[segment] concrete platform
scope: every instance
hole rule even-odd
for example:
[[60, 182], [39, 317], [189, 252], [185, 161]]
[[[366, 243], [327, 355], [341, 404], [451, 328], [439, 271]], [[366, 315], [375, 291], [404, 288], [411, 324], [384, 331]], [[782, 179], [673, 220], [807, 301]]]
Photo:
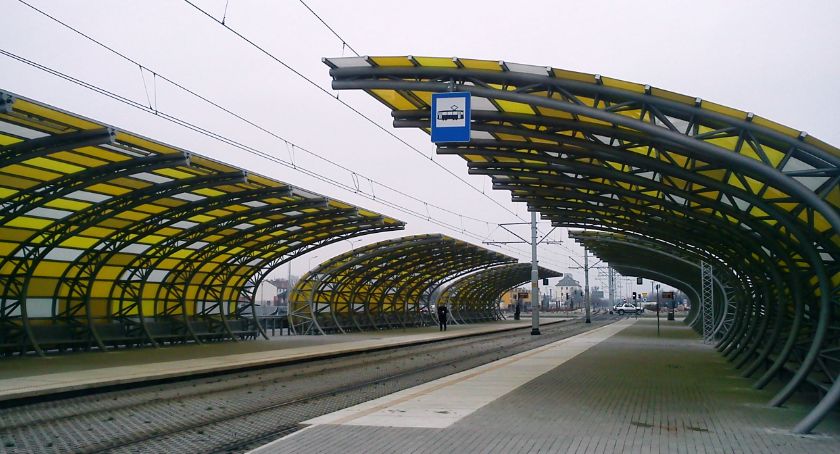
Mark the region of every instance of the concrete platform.
[[308, 421], [309, 427], [253, 451], [257, 453], [413, 453], [476, 452], [608, 453], [615, 452], [826, 453], [840, 453], [840, 416], [835, 413], [817, 427], [815, 435], [797, 436], [788, 431], [806, 413], [812, 403], [793, 401], [784, 409], [765, 406], [775, 389], [752, 390], [750, 381], [744, 378], [709, 345], [704, 345], [696, 335], [681, 323], [663, 322], [662, 337], [656, 337], [656, 320], [630, 318], [608, 326]]
[[[378, 349], [430, 342], [446, 339], [531, 327], [530, 318], [519, 321], [508, 320], [489, 323], [465, 325], [450, 325], [448, 331], [440, 332], [437, 327], [414, 328], [322, 336], [279, 336], [266, 340], [185, 345], [100, 352], [71, 353], [46, 357], [9, 358], [0, 360], [0, 402], [59, 393], [232, 370], [248, 367], [276, 365]], [[543, 317], [540, 324], [558, 323], [565, 318]]]

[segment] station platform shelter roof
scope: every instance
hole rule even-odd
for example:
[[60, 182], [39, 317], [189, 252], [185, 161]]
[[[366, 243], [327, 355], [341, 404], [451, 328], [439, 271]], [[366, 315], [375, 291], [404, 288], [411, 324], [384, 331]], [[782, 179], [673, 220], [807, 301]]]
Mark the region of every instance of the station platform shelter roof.
[[[464, 277], [448, 285], [442, 292], [437, 304], [445, 304], [449, 306], [453, 317], [457, 320], [463, 322], [469, 322], [500, 319], [502, 317], [499, 305], [501, 296], [506, 292], [519, 286], [531, 280], [532, 265], [527, 262], [500, 266], [480, 271]], [[562, 273], [546, 268], [538, 267], [538, 279], [561, 277]]]
[[290, 259], [327, 244], [362, 235], [403, 229], [403, 222], [171, 146], [7, 92], [0, 92], [0, 354], [147, 344], [254, 337], [262, 330], [254, 321], [254, 291], [269, 271]]
[[[787, 382], [770, 403], [781, 406], [800, 387], [816, 388], [825, 397], [794, 430], [807, 433], [840, 399], [840, 194], [840, 150], [813, 136], [746, 111], [648, 85], [545, 66], [476, 59], [408, 56], [326, 58], [335, 90], [363, 90], [390, 108], [396, 126], [431, 131], [431, 94], [443, 92], [468, 92], [471, 96], [471, 135], [468, 143], [439, 143], [436, 152], [465, 158], [470, 174], [490, 176], [494, 188], [509, 191], [514, 201], [521, 201], [557, 226], [598, 231], [618, 235], [628, 243], [644, 241], [709, 266], [733, 310], [715, 310], [716, 343], [726, 357], [739, 362], [760, 388], [776, 376]], [[668, 268], [674, 261], [640, 263], [626, 251], [610, 255], [612, 265], [651, 276], [680, 278]], [[691, 286], [679, 284], [688, 293]]]
[[[440, 234], [410, 236], [388, 240], [355, 249], [324, 262], [302, 277], [291, 292], [289, 312], [291, 328], [301, 334], [350, 331], [427, 325], [437, 323], [433, 308], [437, 292], [445, 284], [467, 275], [482, 276], [481, 271], [508, 264], [516, 264], [516, 259], [497, 252]], [[487, 319], [497, 319], [495, 312], [484, 314]]]

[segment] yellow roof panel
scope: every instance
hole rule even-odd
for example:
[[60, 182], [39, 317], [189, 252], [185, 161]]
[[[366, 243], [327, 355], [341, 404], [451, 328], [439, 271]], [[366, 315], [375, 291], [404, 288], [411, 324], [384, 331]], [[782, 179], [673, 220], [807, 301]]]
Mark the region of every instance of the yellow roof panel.
[[615, 79], [607, 77], [603, 77], [601, 78], [603, 85], [609, 87], [616, 88], [628, 91], [641, 94], [645, 92], [644, 86], [640, 84], [624, 81], [619, 79]]
[[103, 125], [97, 124], [79, 117], [51, 109], [45, 106], [33, 103], [23, 99], [15, 99], [14, 108], [52, 121], [65, 124], [81, 130], [87, 130], [102, 129]]
[[154, 173], [177, 179], [184, 179], [196, 177], [194, 174], [175, 169], [171, 168], [164, 168], [162, 169], [155, 169]]
[[410, 67], [414, 66], [412, 62], [405, 56], [398, 56], [396, 57], [371, 57], [370, 59], [374, 64], [378, 66], [401, 67]]
[[747, 114], [743, 111], [718, 104], [711, 102], [703, 100], [701, 106], [701, 108], [715, 112], [737, 119], [741, 120], [746, 119]]
[[533, 115], [535, 112], [533, 108], [528, 104], [497, 99], [496, 102], [502, 110], [502, 111], [510, 113], [516, 113]]
[[132, 159], [132, 157], [125, 154], [118, 153], [98, 147], [82, 147], [75, 150], [76, 152], [85, 154], [94, 157], [113, 162], [117, 162], [126, 161]]
[[87, 190], [92, 191], [98, 192], [110, 195], [116, 196], [125, 194], [131, 191], [126, 188], [121, 187], [102, 183], [98, 183], [100, 184], [95, 184], [88, 187]]
[[594, 75], [590, 74], [566, 70], [556, 68], [552, 68], [552, 72], [555, 78], [561, 79], [565, 79], [594, 84], [596, 81]]
[[375, 96], [385, 102], [390, 108], [397, 110], [412, 110], [416, 109], [416, 106], [395, 90], [383, 90], [373, 89], [375, 90], [370, 90]]
[[[2, 171], [5, 173], [22, 176], [27, 178], [36, 179], [42, 181], [49, 181], [61, 177], [61, 174], [40, 169], [16, 164], [3, 167]], [[12, 181], [4, 177], [2, 183], [6, 184]]]
[[73, 162], [77, 164], [81, 165], [87, 168], [96, 167], [107, 164], [107, 162], [105, 161], [88, 157], [79, 153], [74, 153], [63, 151], [50, 155], [53, 157], [61, 160], [67, 162]]
[[5, 225], [9, 227], [18, 227], [26, 229], [37, 230], [41, 230], [54, 223], [56, 221], [47, 219], [36, 218], [25, 216], [19, 216], [8, 221]]
[[85, 168], [55, 160], [41, 157], [39, 157], [23, 161], [25, 164], [51, 170], [61, 172], [66, 174], [79, 172], [85, 170]]
[[456, 64], [452, 58], [436, 57], [414, 57], [415, 61], [419, 64], [424, 67], [454, 68], [458, 68]]
[[3, 134], [0, 134], [0, 146], [6, 146], [12, 144], [17, 143], [22, 141], [23, 140], [12, 136], [11, 136]]
[[120, 131], [116, 132], [116, 140], [128, 144], [147, 150], [157, 153], [166, 154], [181, 153], [181, 151], [169, 146], [140, 137], [135, 135]]
[[501, 66], [499, 61], [477, 60], [473, 59], [459, 59], [458, 60], [465, 68], [472, 69], [495, 71], [501, 72], [503, 69]]

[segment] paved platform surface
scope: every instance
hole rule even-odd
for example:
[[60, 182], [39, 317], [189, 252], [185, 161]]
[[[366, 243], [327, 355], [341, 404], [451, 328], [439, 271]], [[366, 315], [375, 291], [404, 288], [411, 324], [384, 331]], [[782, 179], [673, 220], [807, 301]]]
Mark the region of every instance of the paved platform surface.
[[[8, 400], [131, 383], [237, 369], [243, 367], [253, 367], [285, 363], [376, 349], [421, 343], [450, 338], [515, 329], [524, 329], [531, 326], [530, 318], [519, 321], [508, 320], [470, 325], [450, 325], [446, 332], [440, 332], [437, 327], [412, 328], [323, 336], [277, 336], [268, 340], [180, 345], [157, 348], [129, 349], [105, 352], [69, 353], [57, 356], [10, 358], [0, 359], [0, 402]], [[566, 318], [542, 317], [541, 324], [560, 322]]]
[[704, 345], [692, 331], [680, 323], [664, 322], [661, 337], [657, 337], [655, 319], [629, 319], [565, 340], [308, 421], [309, 427], [253, 451], [257, 453], [442, 453], [447, 452], [638, 453], [840, 453], [840, 415], [835, 413], [817, 427], [814, 435], [796, 436], [788, 431], [806, 413], [812, 403], [793, 401], [785, 408], [770, 408], [765, 405], [776, 389], [757, 390], [709, 345]]

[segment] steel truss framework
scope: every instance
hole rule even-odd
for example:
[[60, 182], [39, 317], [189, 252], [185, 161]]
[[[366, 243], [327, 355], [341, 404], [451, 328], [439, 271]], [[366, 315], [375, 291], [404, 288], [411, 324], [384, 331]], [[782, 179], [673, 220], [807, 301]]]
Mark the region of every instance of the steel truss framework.
[[[793, 430], [808, 433], [840, 399], [840, 240], [836, 232], [840, 226], [840, 151], [809, 135], [761, 117], [697, 98], [625, 81], [549, 67], [470, 59], [402, 56], [325, 59], [336, 89], [361, 89], [391, 108], [395, 127], [415, 127], [428, 131], [431, 93], [462, 90], [472, 94], [472, 137], [467, 144], [439, 144], [437, 153], [459, 155], [467, 161], [469, 173], [490, 176], [496, 189], [510, 190], [514, 201], [522, 201], [556, 225], [655, 239], [706, 258], [715, 267], [737, 277], [725, 289], [733, 298], [734, 319], [719, 343], [725, 354], [740, 365], [750, 364], [745, 373], [758, 377], [757, 387], [777, 376], [788, 382], [771, 403], [779, 406], [799, 388], [810, 385], [821, 394], [820, 404]], [[669, 268], [651, 263], [650, 271], [671, 276]]]
[[[704, 256], [691, 252], [675, 249], [671, 244], [654, 239], [633, 235], [616, 234], [594, 231], [572, 231], [569, 236], [593, 251], [599, 258], [623, 270], [634, 269], [629, 275], [646, 277], [668, 283], [692, 296], [692, 301], [700, 302], [702, 298], [701, 262]], [[727, 274], [718, 269], [718, 276], [711, 276], [711, 285], [710, 290], [719, 304], [715, 312], [719, 316], [713, 319], [711, 338], [720, 340], [730, 331], [735, 312], [732, 302], [735, 298], [730, 291], [732, 281], [738, 279], [734, 273]], [[702, 330], [699, 313], [693, 307], [685, 321], [699, 332]], [[668, 270], [669, 279], [663, 280], [658, 278], [662, 273], [656, 270]]]
[[517, 259], [442, 235], [419, 235], [384, 241], [356, 249], [322, 263], [301, 278], [291, 292], [289, 314], [291, 330], [300, 334], [313, 334], [421, 326], [436, 323], [436, 314], [430, 309], [435, 293], [444, 284], [465, 275], [499, 265], [515, 263]]
[[[460, 323], [468, 323], [504, 319], [499, 306], [503, 293], [531, 280], [531, 264], [523, 263], [496, 267], [474, 273], [458, 280], [447, 286], [441, 293], [437, 300], [437, 304], [444, 304], [448, 306], [453, 318]], [[539, 279], [558, 277], [563, 275], [555, 271], [539, 267]]]
[[265, 335], [256, 321], [254, 290], [268, 273], [290, 259], [324, 245], [365, 234], [403, 229], [401, 222], [124, 131], [9, 93], [0, 93], [0, 354], [38, 352], [194, 341], [235, 340]]
[[713, 269], [711, 264], [701, 260], [701, 270], [702, 292], [700, 306], [701, 306], [702, 322], [703, 327], [702, 331], [704, 342], [711, 342], [714, 338], [714, 314], [712, 284], [712, 277]]

